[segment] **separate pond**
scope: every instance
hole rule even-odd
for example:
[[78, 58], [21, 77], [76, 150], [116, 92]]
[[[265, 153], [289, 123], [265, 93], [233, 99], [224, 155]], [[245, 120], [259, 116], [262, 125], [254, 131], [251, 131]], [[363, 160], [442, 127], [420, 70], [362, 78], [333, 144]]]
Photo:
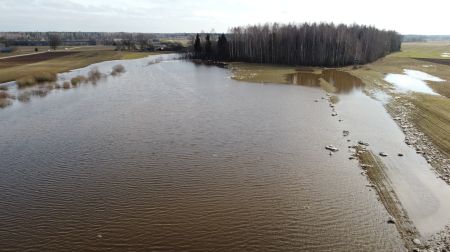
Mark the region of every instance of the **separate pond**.
[[[21, 251], [84, 251], [88, 250], [171, 251], [178, 250], [201, 251], [401, 251], [403, 244], [394, 225], [387, 224], [388, 214], [354, 161], [348, 160], [347, 143], [342, 136], [342, 130], [353, 130], [330, 115], [330, 108], [322, 89], [293, 85], [257, 85], [230, 80], [230, 72], [225, 69], [169, 60], [154, 64], [154, 58], [126, 61], [106, 62], [94, 65], [103, 73], [107, 73], [117, 64], [122, 64], [126, 70], [121, 76], [103, 78], [94, 85], [84, 85], [66, 90], [53, 90], [44, 98], [34, 97], [27, 103], [18, 102], [0, 111], [0, 224], [0, 242], [2, 249]], [[64, 81], [79, 75], [87, 75], [92, 66], [58, 76]], [[323, 147], [334, 144], [340, 151], [331, 156]], [[371, 107], [352, 105], [353, 110], [372, 111]], [[379, 137], [379, 131], [370, 129]]]
[[439, 95], [435, 92], [427, 85], [426, 81], [441, 82], [445, 80], [439, 78], [420, 71], [404, 69], [404, 74], [387, 74], [384, 80], [389, 83], [394, 85], [397, 91], [402, 92], [410, 92], [408, 91], [423, 93], [428, 94]]
[[327, 69], [317, 72], [311, 71], [301, 70], [297, 73], [288, 75], [287, 79], [290, 83], [298, 85], [316, 87], [321, 87], [325, 90], [329, 92], [341, 94], [349, 93], [355, 90], [361, 89], [364, 85], [362, 81], [358, 78], [346, 72], [333, 69]]

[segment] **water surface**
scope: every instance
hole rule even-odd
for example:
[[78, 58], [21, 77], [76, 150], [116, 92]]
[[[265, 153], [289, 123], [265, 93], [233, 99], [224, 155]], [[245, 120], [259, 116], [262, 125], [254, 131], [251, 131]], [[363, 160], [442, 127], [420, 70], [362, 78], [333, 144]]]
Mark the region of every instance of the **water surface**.
[[325, 69], [318, 73], [311, 71], [301, 70], [297, 73], [288, 75], [287, 78], [290, 83], [298, 85], [314, 87], [321, 87], [330, 92], [341, 94], [349, 93], [355, 90], [360, 90], [365, 84], [358, 78], [352, 75], [347, 72], [342, 71], [333, 69]]
[[416, 92], [434, 95], [440, 95], [433, 90], [433, 89], [429, 87], [426, 81], [441, 82], [446, 81], [444, 80], [421, 71], [411, 70], [405, 69], [403, 74], [387, 74], [385, 78], [388, 83], [393, 84], [397, 91], [402, 92]]
[[[387, 224], [388, 215], [355, 162], [348, 160], [347, 144], [342, 136], [344, 125], [330, 115], [330, 107], [325, 100], [315, 103], [325, 93], [321, 89], [291, 85], [258, 85], [234, 81], [226, 69], [198, 65], [181, 61], [169, 61], [148, 65], [149, 59], [109, 62], [95, 65], [104, 73], [120, 62], [128, 70], [123, 75], [69, 90], [54, 90], [44, 98], [34, 98], [28, 103], [17, 103], [0, 111], [0, 151], [1, 155], [0, 172], [0, 242], [2, 249], [24, 251], [83, 251], [87, 250], [172, 251], [177, 250], [210, 251], [400, 251], [404, 247], [394, 225]], [[89, 67], [60, 76], [65, 79], [89, 72]], [[332, 156], [323, 148], [331, 143], [342, 149]]]

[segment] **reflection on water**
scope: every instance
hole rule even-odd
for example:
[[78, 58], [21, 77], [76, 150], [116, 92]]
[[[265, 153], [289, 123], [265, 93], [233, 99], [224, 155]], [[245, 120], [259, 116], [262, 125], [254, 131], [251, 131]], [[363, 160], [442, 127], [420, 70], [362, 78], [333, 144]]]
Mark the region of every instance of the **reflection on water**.
[[322, 87], [325, 91], [341, 94], [349, 93], [357, 89], [361, 89], [364, 85], [362, 81], [358, 78], [346, 72], [333, 69], [327, 69], [317, 73], [313, 71], [301, 69], [298, 73], [287, 75], [287, 79], [290, 83], [299, 85], [315, 87]]
[[[149, 59], [119, 62], [128, 70], [118, 77], [105, 79], [96, 85], [82, 85], [75, 89], [53, 91], [43, 99], [37, 98], [28, 103], [16, 103], [0, 112], [0, 248], [18, 251], [261, 251], [401, 251], [403, 245], [394, 225], [387, 224], [388, 214], [370, 189], [356, 162], [349, 160], [345, 141], [342, 136], [343, 125], [329, 115], [330, 108], [327, 101], [312, 102], [311, 98], [324, 96], [323, 90], [291, 85], [254, 85], [231, 80], [226, 69], [203, 66], [181, 61], [165, 61], [148, 65]], [[88, 74], [90, 67], [65, 74], [60, 78], [68, 80], [75, 76]], [[110, 71], [118, 62], [95, 64], [101, 72]], [[341, 149], [331, 157], [323, 148], [332, 143]]]

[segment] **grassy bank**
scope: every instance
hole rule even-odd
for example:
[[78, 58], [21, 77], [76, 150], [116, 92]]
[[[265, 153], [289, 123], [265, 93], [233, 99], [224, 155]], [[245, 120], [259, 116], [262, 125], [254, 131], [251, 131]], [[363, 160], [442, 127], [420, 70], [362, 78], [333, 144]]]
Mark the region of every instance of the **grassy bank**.
[[450, 158], [450, 99], [441, 97], [425, 95], [416, 95], [409, 100], [415, 105], [415, 109], [411, 113], [412, 120], [417, 127], [430, 138], [437, 147]]
[[442, 57], [442, 53], [450, 53], [450, 42], [444, 42], [438, 41], [440, 42], [427, 42], [407, 43], [403, 43], [401, 52], [395, 53], [389, 57], [396, 57], [417, 58], [427, 58], [442, 59], [447, 57]]
[[[0, 59], [0, 83], [16, 80], [36, 73], [49, 72], [57, 73], [64, 72], [74, 69], [81, 68], [99, 62], [112, 60], [135, 59], [145, 57], [150, 55], [159, 54], [156, 52], [127, 52], [115, 51], [110, 47], [88, 47], [86, 48], [80, 48], [72, 50], [70, 54], [59, 56], [50, 56], [46, 59], [39, 59], [39, 61], [32, 60], [24, 62], [19, 60], [21, 57], [5, 59]], [[59, 52], [54, 52], [49, 54], [57, 55]], [[17, 60], [21, 62], [20, 64], [16, 64]]]

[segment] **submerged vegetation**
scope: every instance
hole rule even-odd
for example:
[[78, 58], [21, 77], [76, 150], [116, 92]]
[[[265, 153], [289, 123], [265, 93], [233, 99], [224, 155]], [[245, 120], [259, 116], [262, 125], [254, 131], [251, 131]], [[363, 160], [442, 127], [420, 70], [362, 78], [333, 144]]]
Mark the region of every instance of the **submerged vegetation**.
[[25, 56], [3, 59], [0, 60], [0, 83], [18, 80], [23, 77], [33, 75], [34, 73], [49, 72], [59, 73], [68, 71], [74, 69], [82, 68], [95, 63], [112, 60], [123, 60], [143, 58], [148, 56], [160, 54], [164, 52], [156, 52], [114, 51], [114, 49], [110, 47], [100, 46], [94, 47], [85, 47], [62, 52], [54, 52], [44, 53], [32, 56]]
[[[15, 99], [21, 102], [26, 103], [30, 101], [32, 96], [45, 97], [54, 89], [62, 89], [66, 90], [78, 87], [82, 84], [91, 83], [95, 85], [99, 81], [107, 77], [107, 75], [101, 72], [97, 67], [93, 67], [88, 71], [87, 76], [79, 75], [72, 78], [68, 81], [58, 82], [57, 74], [45, 72], [41, 73], [37, 73], [20, 79], [16, 81], [17, 87], [19, 88], [17, 96], [10, 95], [7, 91], [9, 89], [5, 86], [1, 86], [0, 93], [0, 108], [4, 108], [12, 104]], [[113, 66], [110, 76], [118, 76], [126, 71], [123, 65], [118, 64], [118, 65]]]
[[191, 57], [196, 59], [242, 61], [252, 63], [333, 67], [372, 62], [392, 52], [400, 51], [401, 45], [401, 35], [394, 31], [379, 30], [370, 26], [353, 25], [349, 26], [342, 24], [338, 25], [322, 23], [318, 24], [310, 24], [306, 23], [299, 25], [291, 24], [287, 25], [273, 24], [260, 25], [232, 28], [228, 36], [222, 35], [216, 41], [212, 41], [211, 36], [207, 35], [202, 42], [199, 35], [196, 36], [192, 50]]
[[119, 64], [120, 65], [115, 65], [112, 70], [111, 74], [112, 76], [116, 76], [121, 74], [125, 72], [126, 71], [124, 66]]
[[105, 77], [98, 69], [98, 68], [94, 67], [96, 68], [92, 68], [88, 73], [87, 80], [93, 83], [94, 84], [98, 83], [96, 82], [98, 81], [104, 77]]
[[37, 84], [39, 84], [49, 82], [53, 82], [57, 80], [57, 76], [56, 73], [50, 72], [39, 72], [17, 79], [16, 82], [18, 87], [21, 88], [33, 86]]
[[87, 82], [87, 78], [85, 76], [79, 75], [71, 79], [71, 84], [74, 86], [76, 86], [82, 83], [83, 83]]
[[14, 98], [8, 94], [8, 93], [4, 91], [0, 91], [0, 108], [3, 108], [8, 106], [11, 105], [11, 98]]

